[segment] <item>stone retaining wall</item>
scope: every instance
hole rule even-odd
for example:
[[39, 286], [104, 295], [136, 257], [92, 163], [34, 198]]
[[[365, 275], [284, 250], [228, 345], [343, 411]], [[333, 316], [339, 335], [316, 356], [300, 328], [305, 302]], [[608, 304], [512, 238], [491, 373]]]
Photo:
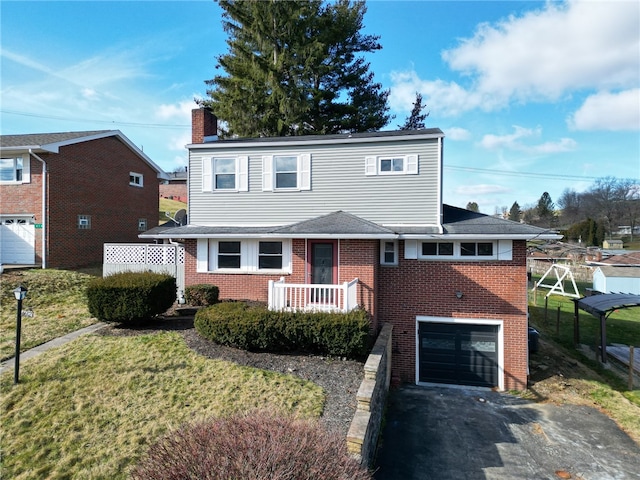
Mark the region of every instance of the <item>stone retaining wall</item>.
[[391, 348], [392, 324], [384, 324], [372, 350], [364, 366], [364, 377], [357, 394], [357, 409], [347, 435], [347, 443], [348, 451], [368, 467], [372, 465], [390, 383], [392, 352]]

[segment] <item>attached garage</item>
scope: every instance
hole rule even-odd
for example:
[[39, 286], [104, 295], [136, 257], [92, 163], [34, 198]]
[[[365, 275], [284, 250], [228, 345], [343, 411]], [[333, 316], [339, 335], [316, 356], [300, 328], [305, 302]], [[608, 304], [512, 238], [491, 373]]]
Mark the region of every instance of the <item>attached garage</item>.
[[439, 383], [472, 386], [503, 388], [503, 345], [502, 322], [497, 320], [459, 319], [432, 317], [417, 317], [417, 383]]
[[31, 222], [31, 216], [0, 216], [0, 264], [8, 264], [31, 265], [35, 264], [35, 227]]

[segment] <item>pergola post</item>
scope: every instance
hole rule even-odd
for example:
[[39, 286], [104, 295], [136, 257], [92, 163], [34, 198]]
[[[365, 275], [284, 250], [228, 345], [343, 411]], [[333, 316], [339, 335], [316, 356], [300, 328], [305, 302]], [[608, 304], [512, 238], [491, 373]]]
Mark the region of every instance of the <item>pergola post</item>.
[[574, 346], [575, 346], [579, 345], [580, 341], [579, 324], [579, 312], [578, 301], [574, 299]]
[[606, 350], [606, 317], [603, 312], [600, 316], [600, 323], [601, 345], [601, 359], [602, 363], [607, 363]]

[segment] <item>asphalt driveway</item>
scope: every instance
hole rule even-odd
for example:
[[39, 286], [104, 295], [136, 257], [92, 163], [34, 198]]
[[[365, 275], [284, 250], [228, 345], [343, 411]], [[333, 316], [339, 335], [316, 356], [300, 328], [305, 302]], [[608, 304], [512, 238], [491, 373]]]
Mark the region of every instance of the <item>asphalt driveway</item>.
[[522, 479], [552, 479], [565, 478], [585, 480], [607, 480], [640, 479], [640, 448], [606, 416], [593, 408], [572, 405], [560, 406], [532, 403], [507, 394], [463, 388], [428, 387], [405, 387], [391, 392], [376, 463], [375, 480]]

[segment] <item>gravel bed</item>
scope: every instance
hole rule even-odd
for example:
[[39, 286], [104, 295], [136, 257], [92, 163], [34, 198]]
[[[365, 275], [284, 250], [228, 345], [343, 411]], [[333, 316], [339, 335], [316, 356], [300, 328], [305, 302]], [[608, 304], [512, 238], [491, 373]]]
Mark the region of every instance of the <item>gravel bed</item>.
[[327, 428], [338, 432], [346, 437], [352, 419], [356, 409], [356, 394], [363, 377], [363, 363], [350, 360], [314, 355], [281, 354], [250, 352], [220, 345], [203, 338], [195, 331], [192, 317], [169, 317], [151, 326], [128, 328], [120, 328], [116, 325], [110, 325], [96, 333], [103, 335], [138, 335], [164, 331], [175, 331], [181, 334], [190, 348], [199, 354], [208, 358], [226, 360], [242, 365], [293, 375], [313, 382], [324, 389], [326, 396], [325, 407], [320, 420]]

